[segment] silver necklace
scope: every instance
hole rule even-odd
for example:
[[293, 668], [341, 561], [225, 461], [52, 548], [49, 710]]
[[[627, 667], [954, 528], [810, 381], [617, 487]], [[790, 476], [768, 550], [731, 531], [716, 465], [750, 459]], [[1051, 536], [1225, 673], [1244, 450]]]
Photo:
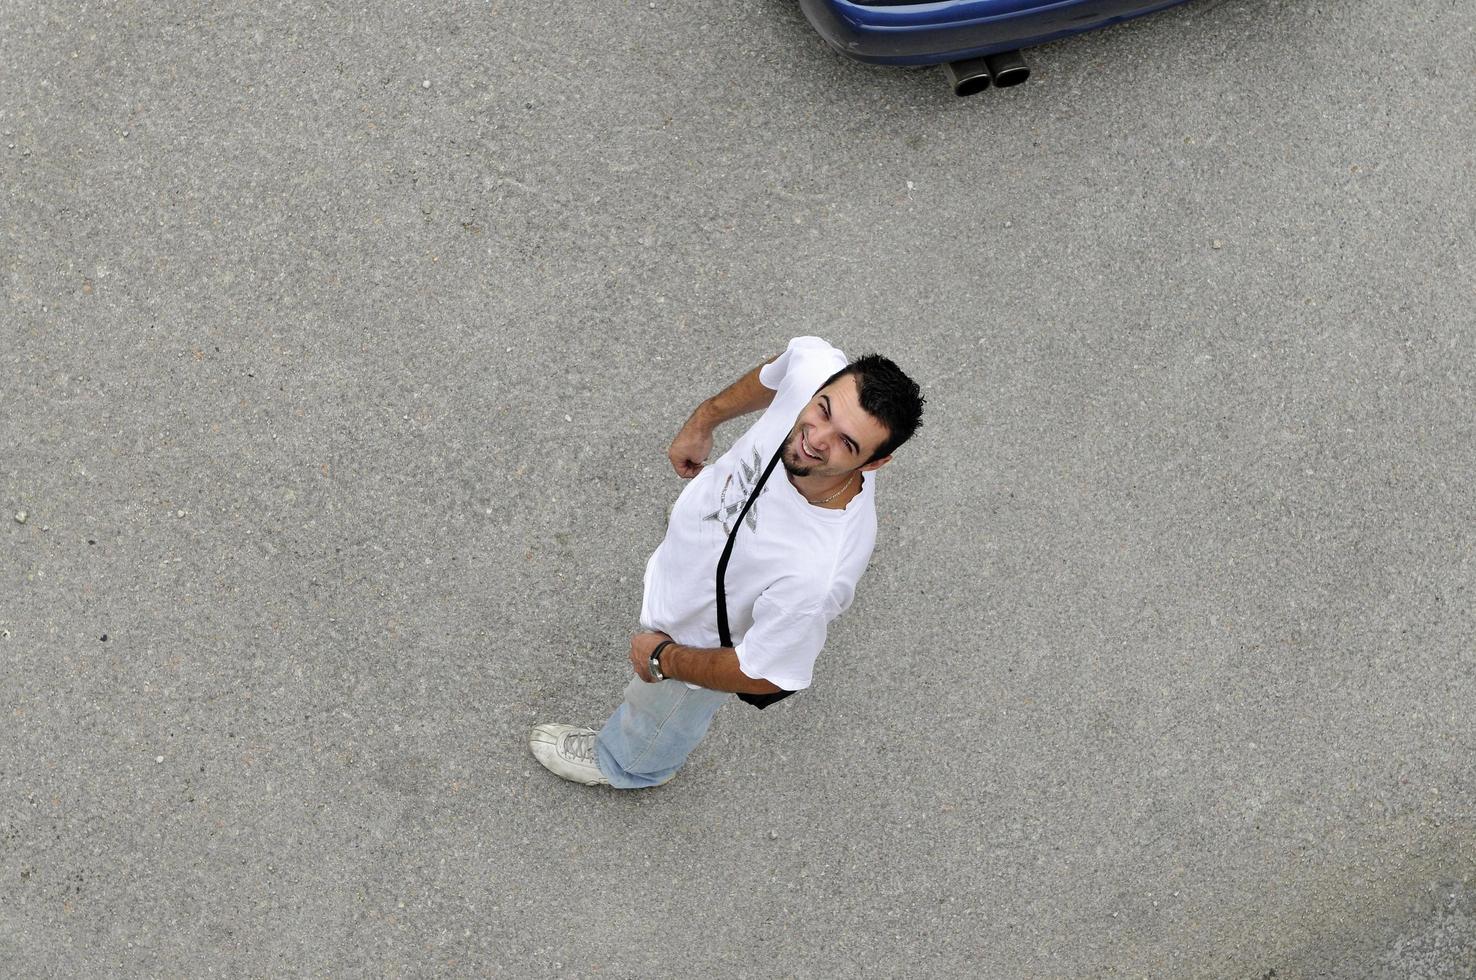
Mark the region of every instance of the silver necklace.
[[838, 491], [823, 500], [817, 501], [809, 501], [816, 506], [822, 506], [829, 503], [835, 499], [848, 489], [855, 476], [854, 472]]

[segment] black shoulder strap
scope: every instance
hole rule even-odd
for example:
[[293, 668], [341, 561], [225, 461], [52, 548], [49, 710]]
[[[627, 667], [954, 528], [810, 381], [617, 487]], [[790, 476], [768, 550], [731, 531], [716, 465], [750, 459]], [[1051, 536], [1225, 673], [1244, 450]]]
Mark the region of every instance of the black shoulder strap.
[[[733, 549], [736, 534], [782, 455], [784, 447], [782, 443], [755, 484], [745, 504], [734, 523], [717, 567], [716, 578], [717, 619], [721, 646], [733, 647], [728, 621], [725, 594], [725, 571]], [[762, 709], [790, 695], [791, 691], [782, 691], [772, 694], [738, 693], [738, 698], [758, 708]]]

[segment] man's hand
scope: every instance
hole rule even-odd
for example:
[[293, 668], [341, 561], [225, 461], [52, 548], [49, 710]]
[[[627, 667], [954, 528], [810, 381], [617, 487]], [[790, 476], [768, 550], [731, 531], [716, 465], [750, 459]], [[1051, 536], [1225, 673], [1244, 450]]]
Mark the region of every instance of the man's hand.
[[701, 471], [712, 450], [714, 440], [712, 428], [704, 426], [694, 414], [676, 435], [668, 451], [669, 458], [677, 474], [684, 479], [691, 479]]
[[673, 440], [668, 452], [669, 458], [678, 475], [685, 479], [690, 479], [699, 474], [713, 449], [713, 431], [724, 422], [770, 406], [776, 391], [764, 385], [760, 379], [762, 368], [778, 359], [777, 355], [747, 373], [727, 389], [700, 404]]
[[644, 632], [633, 635], [630, 646], [630, 659], [636, 674], [646, 683], [656, 683], [649, 671], [649, 661], [651, 654], [659, 644], [672, 638], [666, 634], [659, 632]]

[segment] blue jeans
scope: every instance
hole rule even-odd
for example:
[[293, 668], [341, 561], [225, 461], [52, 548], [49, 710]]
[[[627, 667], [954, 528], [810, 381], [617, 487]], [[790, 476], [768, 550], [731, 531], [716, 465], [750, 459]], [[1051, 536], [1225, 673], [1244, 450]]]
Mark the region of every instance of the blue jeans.
[[605, 724], [597, 739], [598, 766], [614, 788], [631, 789], [658, 785], [670, 779], [705, 734], [714, 715], [733, 694], [699, 688], [690, 688], [683, 682], [669, 679], [658, 683], [647, 683], [635, 676], [626, 688], [624, 701]]

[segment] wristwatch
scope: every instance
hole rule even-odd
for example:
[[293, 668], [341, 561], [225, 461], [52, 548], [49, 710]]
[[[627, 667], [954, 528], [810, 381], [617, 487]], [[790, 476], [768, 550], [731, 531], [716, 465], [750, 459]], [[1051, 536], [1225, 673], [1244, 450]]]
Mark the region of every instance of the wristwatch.
[[668, 639], [658, 644], [651, 653], [649, 660], [649, 672], [655, 681], [659, 682], [667, 679], [661, 669], [660, 662], [660, 655], [666, 647], [673, 644], [673, 640]]

